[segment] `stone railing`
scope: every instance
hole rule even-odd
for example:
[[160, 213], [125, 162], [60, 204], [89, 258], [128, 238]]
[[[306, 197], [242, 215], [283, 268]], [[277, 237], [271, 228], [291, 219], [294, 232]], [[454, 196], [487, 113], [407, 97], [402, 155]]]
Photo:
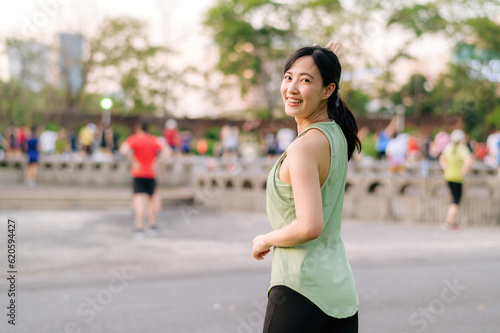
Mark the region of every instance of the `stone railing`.
[[[401, 174], [388, 174], [386, 163], [373, 161], [352, 163], [349, 168], [344, 205], [344, 216], [353, 219], [432, 223], [444, 221], [450, 196], [447, 186], [442, 177], [442, 171], [437, 162], [425, 164], [415, 162], [406, 166], [405, 171]], [[275, 160], [271, 159], [259, 159], [248, 162], [241, 161], [237, 162], [211, 158], [189, 157], [181, 159], [164, 161], [158, 169], [157, 178], [160, 185], [182, 187], [190, 187], [194, 194], [195, 203], [197, 206], [265, 212], [265, 186], [268, 172]], [[81, 161], [69, 162], [42, 160], [39, 164], [38, 184], [105, 187], [114, 186], [130, 185], [129, 163], [127, 161], [103, 162]], [[500, 225], [500, 178], [496, 174], [496, 170], [486, 167], [481, 164], [475, 164], [464, 182], [464, 194], [460, 208], [459, 219], [464, 225]], [[16, 161], [0, 161], [0, 185], [22, 184], [27, 163]]]
[[[442, 171], [437, 162], [422, 166], [419, 162], [406, 167], [402, 174], [391, 174], [387, 172], [387, 164], [373, 162], [368, 165], [353, 164], [349, 167], [344, 204], [344, 217], [372, 221], [376, 220], [405, 222], [432, 223], [444, 222], [451, 197], [446, 183], [442, 177]], [[267, 173], [251, 173], [224, 171], [219, 170], [210, 172], [196, 172], [193, 178], [193, 184], [196, 203], [203, 206], [227, 209], [239, 209], [265, 212], [265, 192]], [[500, 178], [496, 176], [496, 170], [476, 164], [464, 182], [464, 193], [458, 218], [463, 225], [500, 225]]]
[[[130, 166], [130, 162], [122, 160], [109, 162], [81, 161], [62, 161], [46, 159], [38, 162], [38, 170], [37, 183], [41, 185], [66, 185], [103, 187], [127, 185], [131, 183]], [[178, 161], [169, 160], [163, 163], [157, 167], [157, 180], [161, 185], [172, 186], [190, 186], [193, 167], [197, 164], [190, 160]], [[24, 175], [27, 165], [24, 161], [0, 161], [0, 185], [9, 185], [22, 184], [24, 180]]]

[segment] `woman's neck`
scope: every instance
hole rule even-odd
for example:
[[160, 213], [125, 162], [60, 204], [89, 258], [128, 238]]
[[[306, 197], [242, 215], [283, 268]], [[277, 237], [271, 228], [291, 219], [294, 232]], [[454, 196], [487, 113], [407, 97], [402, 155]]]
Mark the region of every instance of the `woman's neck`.
[[307, 118], [295, 118], [297, 125], [298, 134], [299, 134], [304, 130], [313, 124], [323, 122], [327, 122], [331, 121], [328, 116], [328, 115], [325, 109], [325, 112], [319, 112], [314, 114]]

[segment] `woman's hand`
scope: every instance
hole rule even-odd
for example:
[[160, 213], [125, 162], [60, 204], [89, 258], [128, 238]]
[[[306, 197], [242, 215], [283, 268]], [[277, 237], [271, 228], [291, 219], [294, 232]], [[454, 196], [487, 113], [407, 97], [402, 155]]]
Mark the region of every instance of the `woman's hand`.
[[335, 55], [339, 56], [341, 52], [339, 49], [340, 49], [339, 42], [329, 41], [325, 48], [330, 49]]
[[270, 251], [270, 249], [271, 245], [266, 242], [265, 239], [265, 235], [258, 235], [253, 241], [253, 257], [258, 260], [263, 260], [265, 255], [267, 255]]

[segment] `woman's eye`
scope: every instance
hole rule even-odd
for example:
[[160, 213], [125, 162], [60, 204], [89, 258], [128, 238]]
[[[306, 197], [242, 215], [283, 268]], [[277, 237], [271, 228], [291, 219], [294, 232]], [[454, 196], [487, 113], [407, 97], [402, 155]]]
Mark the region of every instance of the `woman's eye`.
[[291, 77], [289, 75], [285, 75], [284, 79], [287, 80], [291, 80]]

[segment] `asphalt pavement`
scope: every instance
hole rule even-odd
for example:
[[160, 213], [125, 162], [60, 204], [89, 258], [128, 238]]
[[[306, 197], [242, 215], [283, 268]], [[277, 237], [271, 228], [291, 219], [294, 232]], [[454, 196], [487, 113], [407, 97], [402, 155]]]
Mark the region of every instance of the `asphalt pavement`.
[[[0, 282], [0, 307], [4, 313], [0, 317], [0, 332], [53, 333], [98, 333], [201, 332], [206, 333], [261, 332], [264, 315], [271, 260], [257, 261], [251, 257], [251, 242], [255, 235], [269, 231], [270, 226], [264, 213], [224, 212], [181, 204], [164, 210], [159, 220], [163, 235], [139, 240], [132, 239], [133, 218], [130, 210], [0, 210], [0, 269], [5, 277]], [[343, 237], [356, 281], [360, 304], [360, 332], [371, 333], [437, 332], [444, 333], [500, 333], [500, 227], [484, 227], [466, 228], [458, 232], [444, 232], [436, 225], [401, 224], [345, 220], [343, 227]], [[16, 223], [15, 297], [9, 296], [10, 282], [7, 241], [9, 218]], [[15, 299], [15, 326], [8, 323], [10, 299]]]

